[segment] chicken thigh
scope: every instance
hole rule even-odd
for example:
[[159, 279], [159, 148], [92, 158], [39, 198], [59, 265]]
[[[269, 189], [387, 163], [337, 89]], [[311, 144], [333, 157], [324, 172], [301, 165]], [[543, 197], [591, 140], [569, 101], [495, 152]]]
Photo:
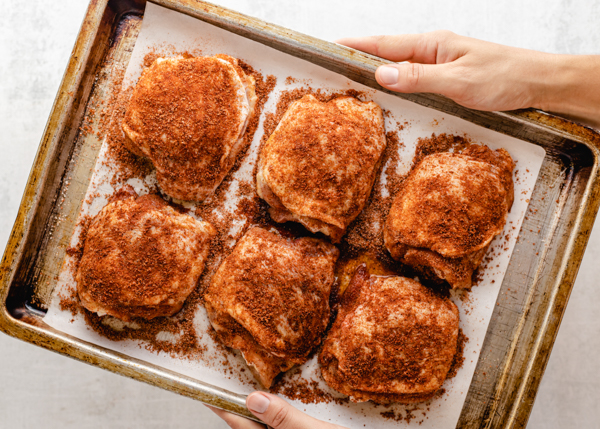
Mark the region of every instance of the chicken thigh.
[[371, 192], [381, 161], [386, 142], [383, 116], [380, 107], [373, 102], [364, 103], [352, 97], [338, 97], [324, 104], [311, 95], [307, 95], [292, 104], [262, 149], [257, 174], [257, 192], [270, 206], [269, 212], [273, 220], [281, 223], [289, 221], [299, 222], [312, 232], [321, 232], [330, 237], [334, 243], [340, 241], [350, 223], [360, 214]]
[[343, 294], [337, 317], [324, 343], [319, 359], [323, 376], [328, 385], [339, 392], [349, 396], [353, 402], [373, 401], [379, 403], [399, 402], [404, 403], [420, 402], [434, 396], [446, 378], [457, 350], [459, 323], [458, 308], [447, 298], [442, 298], [416, 281], [402, 277], [386, 277], [370, 276], [362, 265], [357, 271], [349, 287]]
[[250, 369], [263, 386], [270, 387], [275, 377], [295, 365], [304, 363], [312, 349], [319, 344], [330, 317], [329, 297], [334, 280], [334, 266], [339, 254], [334, 246], [322, 240], [312, 238], [286, 239], [277, 234], [255, 226], [248, 231], [218, 269], [205, 296], [205, 305], [212, 325], [221, 340], [226, 346], [240, 350]]
[[513, 201], [513, 190], [512, 171], [515, 163], [504, 149], [494, 151], [483, 145], [471, 145], [461, 153], [438, 153], [426, 156], [411, 170], [400, 191], [395, 197], [387, 219], [384, 234], [385, 244], [392, 257], [414, 267], [426, 275], [432, 275], [447, 282], [454, 288], [470, 288], [472, 275], [479, 266], [493, 238], [502, 232]]
[[127, 321], [135, 317], [150, 319], [162, 316], [171, 316], [180, 310], [189, 294], [193, 291], [203, 270], [211, 239], [217, 233], [208, 222], [198, 221], [190, 216], [178, 213], [157, 195], [138, 196], [132, 191], [119, 193], [119, 198], [109, 203], [92, 221], [86, 235], [83, 252], [76, 276], [78, 294], [83, 307], [101, 316], [108, 315]]
[[193, 201], [202, 201], [212, 194], [232, 167], [243, 145], [244, 132], [256, 105], [255, 83], [253, 77], [246, 75], [238, 65], [238, 59], [222, 55], [211, 57], [183, 58], [159, 58], [143, 72], [135, 88], [122, 125], [128, 149], [137, 155], [149, 158], [156, 169], [158, 184], [164, 194], [180, 200]]

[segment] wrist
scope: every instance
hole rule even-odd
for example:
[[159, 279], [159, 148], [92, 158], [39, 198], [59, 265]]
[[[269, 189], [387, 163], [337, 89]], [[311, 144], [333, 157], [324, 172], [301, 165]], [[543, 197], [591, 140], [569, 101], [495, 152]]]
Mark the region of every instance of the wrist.
[[557, 113], [577, 119], [582, 119], [591, 123], [597, 123], [600, 119], [600, 56], [544, 54], [547, 58], [542, 58], [539, 71], [540, 80], [536, 95], [531, 106], [547, 111]]
[[571, 56], [543, 53], [535, 57], [531, 77], [535, 82], [531, 87], [531, 107], [547, 111], [555, 111], [556, 107], [564, 103], [564, 96], [570, 86], [571, 74], [569, 64], [566, 58]]

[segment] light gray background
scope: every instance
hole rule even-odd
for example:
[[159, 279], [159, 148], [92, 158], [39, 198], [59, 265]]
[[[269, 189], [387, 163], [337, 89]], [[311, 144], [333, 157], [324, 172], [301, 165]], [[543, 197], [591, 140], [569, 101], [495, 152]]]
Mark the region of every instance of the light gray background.
[[[323, 39], [332, 40], [342, 36], [420, 32], [442, 29], [503, 44], [558, 53], [581, 54], [600, 54], [600, 1], [543, 0], [491, 2], [476, 0], [449, 1], [365, 0], [221, 0], [219, 4]], [[0, 334], [0, 428], [223, 428], [227, 427], [198, 402], [88, 366]], [[18, 1], [0, 0], [0, 227], [0, 249], [4, 247], [9, 236], [32, 163], [73, 45], [87, 6], [87, 0], [36, 0]], [[600, 231], [598, 227], [592, 234], [585, 257], [530, 419], [529, 428], [598, 428], [600, 419], [600, 313], [596, 310], [600, 295], [596, 282], [600, 275]]]

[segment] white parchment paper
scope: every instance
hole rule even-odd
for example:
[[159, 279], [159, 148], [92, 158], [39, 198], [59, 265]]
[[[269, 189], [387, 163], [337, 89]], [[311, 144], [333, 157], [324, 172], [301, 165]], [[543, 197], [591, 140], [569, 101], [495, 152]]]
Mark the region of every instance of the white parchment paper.
[[[517, 163], [515, 181], [515, 199], [504, 233], [493, 242], [487, 255], [492, 257], [483, 271], [482, 279], [465, 302], [456, 295], [452, 297], [460, 311], [460, 325], [469, 340], [464, 351], [465, 361], [457, 376], [444, 382], [445, 394], [419, 406], [396, 405], [385, 407], [370, 403], [354, 404], [323, 403], [306, 405], [292, 400], [295, 406], [317, 418], [350, 427], [366, 427], [391, 428], [418, 426], [422, 428], [454, 428], [458, 420], [475, 368], [493, 310], [545, 153], [542, 148], [489, 130], [473, 124], [368, 88], [322, 68], [184, 15], [147, 2], [142, 27], [125, 76], [124, 87], [134, 84], [141, 72], [144, 56], [157, 48], [170, 48], [174, 51], [202, 52], [203, 56], [224, 53], [243, 60], [265, 75], [276, 75], [278, 84], [266, 104], [247, 157], [229, 185], [228, 196], [233, 199], [240, 180], [253, 181], [252, 172], [258, 156], [258, 146], [263, 133], [262, 124], [266, 113], [275, 111], [278, 95], [283, 91], [303, 86], [308, 82], [313, 89], [338, 90], [357, 89], [391, 113], [386, 119], [387, 130], [394, 130], [398, 122], [407, 124], [397, 134], [404, 145], [400, 150], [401, 162], [396, 172], [383, 168], [382, 175], [401, 174], [409, 169], [418, 139], [436, 133], [467, 134], [473, 141], [484, 143], [493, 149], [504, 147]], [[60, 294], [66, 295], [76, 287], [67, 256], [45, 320], [52, 327], [86, 341], [171, 370], [237, 393], [248, 393], [255, 389], [245, 375], [230, 374], [229, 365], [236, 371], [245, 366], [239, 356], [232, 354], [224, 360], [208, 334], [201, 335], [200, 342], [207, 347], [207, 358], [197, 361], [175, 358], [163, 353], [150, 352], [136, 341], [112, 341], [99, 335], [88, 327], [81, 316], [73, 317], [70, 312], [60, 310]], [[113, 174], [104, 141], [81, 213], [94, 216], [106, 205], [108, 196], [123, 184], [110, 185]], [[143, 180], [135, 179], [128, 182], [142, 195], [156, 182], [152, 173]], [[315, 357], [301, 367], [303, 376], [318, 380], [320, 371]], [[205, 311], [201, 307], [196, 314], [195, 322], [198, 332], [205, 333], [210, 329]], [[414, 419], [397, 421], [382, 417], [381, 413], [390, 410], [400, 416], [413, 415]], [[244, 218], [237, 218], [230, 227], [233, 232], [243, 226]], [[80, 232], [77, 228], [71, 242], [72, 247], [77, 244]], [[337, 397], [341, 396], [322, 384], [321, 388]], [[291, 82], [285, 79], [290, 76], [295, 79]]]

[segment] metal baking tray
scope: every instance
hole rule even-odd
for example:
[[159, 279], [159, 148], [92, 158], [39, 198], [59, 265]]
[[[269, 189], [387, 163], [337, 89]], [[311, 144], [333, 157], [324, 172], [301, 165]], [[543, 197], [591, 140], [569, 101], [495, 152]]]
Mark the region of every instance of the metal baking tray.
[[[515, 428], [525, 427], [599, 207], [598, 164], [600, 153], [600, 134], [588, 128], [540, 111], [482, 112], [464, 108], [441, 96], [430, 94], [394, 95], [543, 147], [546, 154], [515, 249], [486, 336], [481, 354], [457, 428]], [[245, 407], [244, 397], [80, 340], [57, 331], [45, 324], [43, 317], [73, 232], [101, 142], [95, 134], [80, 132], [85, 116], [91, 124], [100, 122], [98, 106], [109, 101], [114, 84], [110, 77], [116, 67], [126, 68], [142, 22], [145, 4], [144, 0], [92, 0], [81, 29], [35, 159], [16, 220], [0, 268], [0, 329], [9, 335], [57, 352], [141, 381], [188, 396], [247, 417], [253, 417]], [[387, 61], [280, 27], [199, 0], [153, 0], [158, 4], [194, 17], [326, 68], [370, 87], [385, 91], [374, 80], [374, 69]]]

